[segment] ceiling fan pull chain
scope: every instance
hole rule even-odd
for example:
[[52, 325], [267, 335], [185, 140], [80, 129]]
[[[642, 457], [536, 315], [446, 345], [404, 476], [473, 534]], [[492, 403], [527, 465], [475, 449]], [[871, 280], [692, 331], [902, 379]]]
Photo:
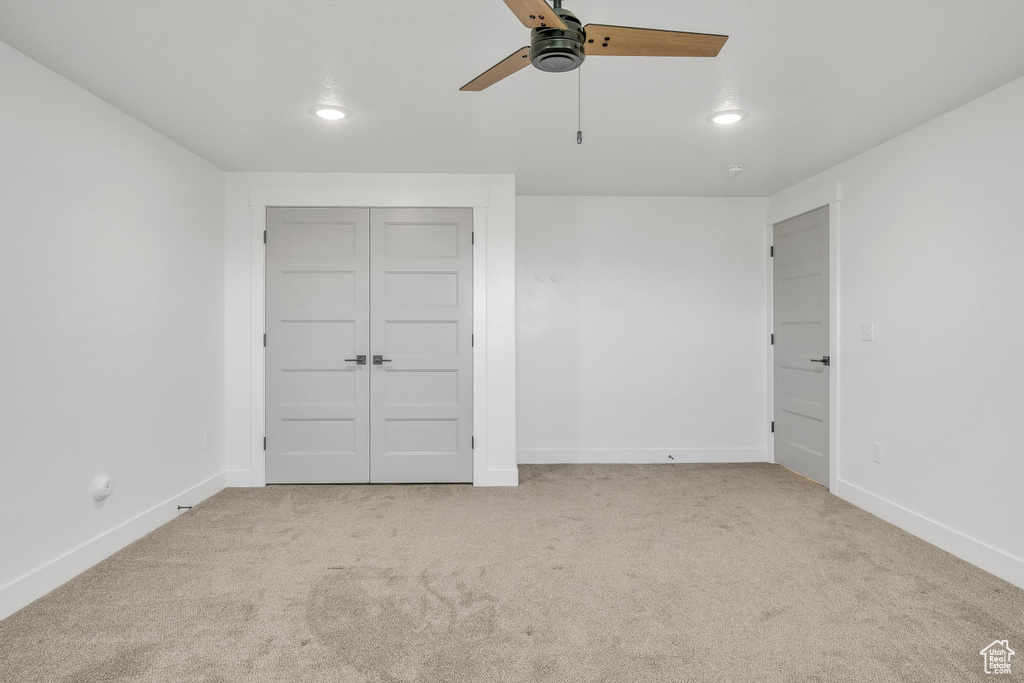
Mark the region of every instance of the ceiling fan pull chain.
[[582, 144], [583, 140], [581, 117], [582, 105], [582, 98], [581, 93], [582, 89], [581, 82], [582, 82], [581, 75], [582, 68], [577, 68], [578, 76], [578, 121], [577, 144]]

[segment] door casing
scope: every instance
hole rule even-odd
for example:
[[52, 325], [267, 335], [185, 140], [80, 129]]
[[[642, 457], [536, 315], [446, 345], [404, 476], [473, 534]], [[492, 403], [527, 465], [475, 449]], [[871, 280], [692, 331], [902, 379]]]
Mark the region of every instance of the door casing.
[[[265, 376], [262, 340], [265, 304], [265, 255], [263, 244], [267, 207], [405, 207], [472, 208], [475, 235], [473, 278], [474, 286], [473, 333], [476, 339], [473, 354], [473, 422], [474, 426], [473, 483], [477, 486], [517, 486], [519, 473], [515, 461], [515, 432], [514, 285], [514, 226], [515, 206], [514, 179], [510, 176], [489, 176], [393, 174], [349, 174], [330, 178], [331, 186], [294, 185], [248, 188], [249, 221], [251, 228], [251, 337], [250, 374], [249, 469], [243, 478], [229, 478], [235, 485], [266, 486], [263, 440], [265, 433]], [[493, 223], [493, 246], [489, 246], [489, 221]], [[488, 283], [488, 270], [494, 270], [493, 282]]]

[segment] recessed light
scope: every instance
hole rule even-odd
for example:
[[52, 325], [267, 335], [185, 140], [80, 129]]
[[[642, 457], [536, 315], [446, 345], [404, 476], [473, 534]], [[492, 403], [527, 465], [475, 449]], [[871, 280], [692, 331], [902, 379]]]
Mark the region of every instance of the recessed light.
[[739, 164], [735, 164], [724, 167], [724, 171], [729, 174], [739, 174], [744, 171], [744, 167]]
[[716, 112], [711, 118], [712, 121], [717, 124], [724, 125], [734, 124], [744, 118], [745, 114], [743, 112], [736, 110]]
[[339, 120], [351, 116], [351, 112], [348, 110], [338, 106], [330, 105], [319, 105], [312, 110], [318, 116], [327, 120]]

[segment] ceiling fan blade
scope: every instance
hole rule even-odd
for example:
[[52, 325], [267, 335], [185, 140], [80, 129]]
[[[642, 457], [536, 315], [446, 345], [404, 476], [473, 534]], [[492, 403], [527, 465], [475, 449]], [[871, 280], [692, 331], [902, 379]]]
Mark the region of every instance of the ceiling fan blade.
[[601, 55], [620, 56], [671, 56], [694, 57], [716, 57], [729, 36], [722, 35], [682, 32], [591, 24], [584, 26], [587, 36], [585, 47], [587, 56]]
[[562, 20], [548, 4], [545, 0], [503, 0], [507, 5], [526, 27], [531, 28], [555, 27], [564, 30], [568, 29]]
[[530, 64], [529, 56], [530, 48], [525, 47], [511, 55], [460, 88], [460, 91], [481, 91], [486, 88], [509, 76]]

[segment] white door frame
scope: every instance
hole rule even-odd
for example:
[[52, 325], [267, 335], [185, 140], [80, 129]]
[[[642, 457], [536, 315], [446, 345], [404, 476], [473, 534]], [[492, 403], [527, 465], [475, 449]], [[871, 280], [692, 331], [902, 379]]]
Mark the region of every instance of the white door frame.
[[[827, 205], [829, 209], [829, 317], [830, 342], [829, 355], [831, 359], [829, 373], [829, 490], [836, 496], [840, 469], [839, 436], [839, 391], [842, 362], [839, 339], [839, 253], [841, 182], [822, 184], [781, 200], [771, 199], [767, 215], [766, 226], [769, 246], [773, 244], [774, 224], [781, 222]], [[768, 335], [774, 332], [774, 261], [767, 253], [768, 262], [767, 275]], [[768, 372], [768, 413], [771, 419], [774, 415], [774, 345], [768, 345]], [[775, 463], [774, 438], [770, 438], [768, 444], [768, 461]]]
[[487, 323], [487, 232], [488, 209], [491, 205], [490, 190], [485, 187], [299, 187], [252, 187], [249, 191], [249, 204], [251, 209], [252, 267], [251, 297], [252, 301], [252, 379], [250, 481], [252, 486], [266, 486], [265, 453], [263, 447], [266, 425], [265, 407], [266, 395], [265, 353], [262, 334], [265, 329], [265, 296], [266, 264], [264, 238], [267, 207], [361, 207], [472, 208], [475, 238], [473, 256], [473, 332], [475, 339], [473, 350], [473, 431], [475, 439], [473, 484], [477, 486], [490, 485], [517, 485], [519, 473], [515, 467], [494, 467], [498, 454], [488, 450], [488, 403], [508, 398], [489, 395], [487, 377], [488, 328]]

